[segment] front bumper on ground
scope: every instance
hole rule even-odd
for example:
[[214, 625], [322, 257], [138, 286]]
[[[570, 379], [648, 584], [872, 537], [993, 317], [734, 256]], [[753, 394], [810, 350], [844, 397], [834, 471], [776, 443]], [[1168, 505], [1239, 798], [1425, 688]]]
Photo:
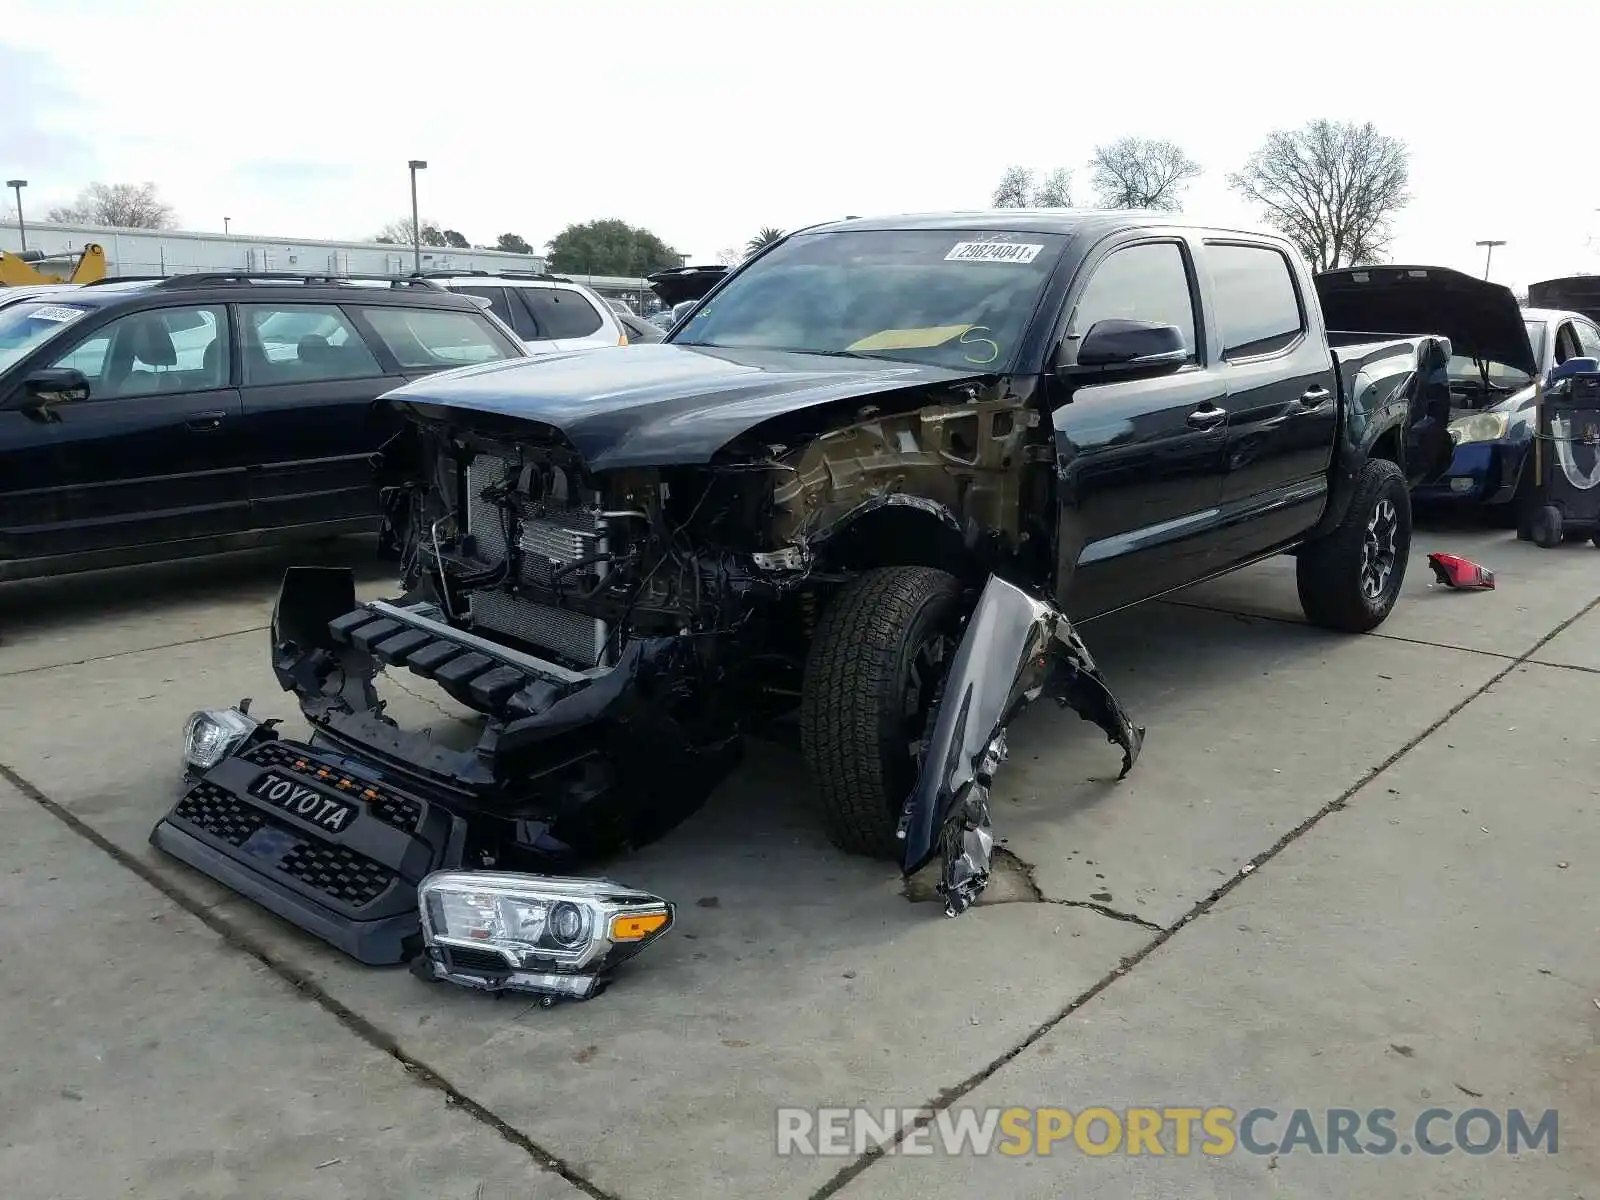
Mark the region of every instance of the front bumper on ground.
[[[415, 888], [428, 873], [460, 866], [466, 843], [466, 821], [418, 794], [399, 790], [362, 765], [301, 743], [273, 738], [228, 757], [199, 777], [153, 830], [149, 840], [160, 849], [364, 963], [389, 966], [407, 961], [423, 948]], [[303, 806], [314, 816], [327, 806], [309, 803], [285, 808], [251, 794], [249, 788], [269, 772], [324, 800], [354, 807], [354, 815], [335, 833], [294, 810]]]
[[1413, 498], [1429, 503], [1448, 503], [1493, 505], [1510, 502], [1514, 496], [1530, 443], [1526, 440], [1513, 440], [1509, 438], [1491, 442], [1471, 442], [1456, 446], [1450, 465], [1441, 476], [1413, 490]]

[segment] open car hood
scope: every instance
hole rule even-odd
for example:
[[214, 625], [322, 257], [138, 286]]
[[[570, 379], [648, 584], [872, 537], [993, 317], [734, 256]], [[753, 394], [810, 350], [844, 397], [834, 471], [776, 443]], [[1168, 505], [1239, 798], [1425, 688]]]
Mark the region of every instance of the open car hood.
[[1576, 312], [1600, 323], [1600, 274], [1557, 278], [1530, 284], [1528, 302], [1530, 307]]
[[647, 281], [654, 292], [669, 308], [685, 301], [696, 301], [705, 296], [728, 272], [729, 268], [721, 265], [704, 265], [666, 269], [647, 277]]
[[1538, 370], [1524, 324], [1523, 313], [1510, 289], [1450, 269], [1430, 266], [1375, 266], [1334, 270], [1318, 274], [1314, 280], [1328, 330], [1406, 337], [1428, 334], [1449, 338], [1454, 354], [1501, 363], [1533, 376]]

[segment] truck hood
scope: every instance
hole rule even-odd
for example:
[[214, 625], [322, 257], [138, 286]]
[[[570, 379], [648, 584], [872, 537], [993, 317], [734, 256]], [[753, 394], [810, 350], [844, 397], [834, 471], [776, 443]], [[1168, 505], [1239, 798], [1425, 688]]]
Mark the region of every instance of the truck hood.
[[905, 362], [813, 354], [687, 346], [659, 343], [597, 348], [479, 365], [424, 378], [387, 393], [385, 399], [415, 410], [443, 409], [528, 420], [557, 428], [596, 471], [626, 467], [704, 464], [733, 439], [772, 419], [838, 402], [880, 395], [904, 389], [947, 386], [987, 378], [985, 374]]
[[702, 265], [667, 269], [648, 276], [647, 281], [651, 288], [669, 308], [686, 301], [695, 301], [704, 297], [728, 272], [729, 268], [721, 265]]
[[1335, 270], [1318, 274], [1314, 279], [1328, 330], [1406, 337], [1427, 334], [1448, 338], [1456, 355], [1501, 363], [1535, 376], [1538, 370], [1524, 324], [1522, 311], [1510, 289], [1449, 269], [1429, 266], [1376, 266]]
[[1558, 277], [1531, 284], [1528, 291], [1528, 302], [1530, 308], [1562, 310], [1579, 313], [1600, 323], [1600, 275]]

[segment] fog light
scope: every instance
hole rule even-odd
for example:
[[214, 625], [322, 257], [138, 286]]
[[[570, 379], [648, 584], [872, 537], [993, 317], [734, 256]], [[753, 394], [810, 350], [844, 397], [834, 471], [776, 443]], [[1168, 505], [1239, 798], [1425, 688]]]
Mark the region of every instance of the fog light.
[[613, 969], [671, 929], [675, 908], [662, 898], [609, 881], [495, 872], [436, 872], [421, 881], [418, 896], [426, 953], [417, 973], [482, 990], [527, 992], [551, 998], [583, 999], [599, 993]]
[[237, 709], [197, 711], [187, 721], [184, 732], [184, 762], [192, 769], [203, 772], [209, 770], [238, 749], [260, 725], [257, 721]]
[[1450, 485], [1452, 492], [1459, 493], [1465, 493], [1470, 491], [1474, 485], [1474, 480], [1469, 477], [1458, 477], [1450, 479]]

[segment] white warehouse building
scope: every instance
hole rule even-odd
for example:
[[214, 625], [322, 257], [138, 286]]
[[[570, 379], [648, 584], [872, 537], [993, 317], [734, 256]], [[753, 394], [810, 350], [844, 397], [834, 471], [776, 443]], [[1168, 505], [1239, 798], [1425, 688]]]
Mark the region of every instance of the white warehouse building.
[[[413, 246], [367, 242], [282, 238], [166, 230], [158, 231], [27, 221], [25, 230], [28, 251], [74, 258], [89, 244], [100, 244], [106, 255], [108, 276], [164, 276], [204, 272], [284, 272], [311, 275], [409, 275], [415, 267]], [[545, 272], [548, 263], [544, 256], [485, 249], [462, 249], [422, 246], [420, 263], [424, 272]], [[587, 284], [609, 299], [620, 299], [639, 312], [660, 306], [643, 280], [624, 277], [568, 275], [570, 279]], [[0, 222], [0, 252], [20, 253], [24, 236], [16, 222]], [[64, 271], [59, 259], [50, 263], [51, 271]]]
[[[390, 244], [216, 234], [169, 230], [160, 231], [26, 222], [27, 250], [52, 255], [76, 255], [89, 243], [98, 243], [106, 254], [110, 276], [164, 276], [188, 273], [223, 271], [286, 272], [337, 275], [404, 275], [414, 270], [413, 247]], [[467, 250], [423, 246], [422, 270], [542, 272], [547, 264], [542, 256], [491, 250]], [[0, 223], [0, 250], [15, 254], [22, 249], [22, 231], [13, 223]]]

